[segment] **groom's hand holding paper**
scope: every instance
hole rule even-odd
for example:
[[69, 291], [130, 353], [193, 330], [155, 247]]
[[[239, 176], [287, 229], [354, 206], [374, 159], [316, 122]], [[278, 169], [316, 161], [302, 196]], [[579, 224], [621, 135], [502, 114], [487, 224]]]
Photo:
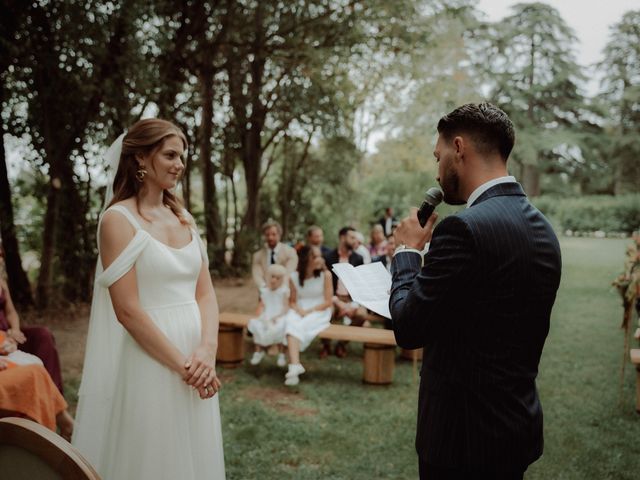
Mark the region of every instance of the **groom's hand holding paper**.
[[362, 265], [355, 267], [348, 263], [337, 263], [332, 265], [333, 270], [343, 283], [353, 300], [374, 312], [386, 318], [390, 318], [389, 303], [389, 295], [391, 284], [391, 277], [389, 273], [381, 262], [373, 262], [373, 263]]

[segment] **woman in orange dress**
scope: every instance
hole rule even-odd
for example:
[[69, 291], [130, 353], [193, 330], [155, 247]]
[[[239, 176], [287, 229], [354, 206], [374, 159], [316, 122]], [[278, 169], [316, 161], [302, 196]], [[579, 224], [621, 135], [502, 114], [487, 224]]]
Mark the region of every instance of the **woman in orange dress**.
[[36, 356], [41, 359], [44, 366], [59, 390], [61, 394], [64, 394], [62, 377], [61, 373], [60, 362], [53, 335], [48, 328], [40, 326], [21, 326], [20, 318], [12, 301], [9, 289], [7, 284], [0, 275], [0, 330], [6, 332], [7, 336], [14, 339], [18, 345], [18, 349], [25, 352]]
[[70, 441], [74, 423], [67, 409], [67, 403], [38, 358], [34, 356], [17, 350], [17, 343], [0, 330], [0, 417], [9, 416], [20, 416], [27, 417], [54, 431], [58, 426], [61, 436]]

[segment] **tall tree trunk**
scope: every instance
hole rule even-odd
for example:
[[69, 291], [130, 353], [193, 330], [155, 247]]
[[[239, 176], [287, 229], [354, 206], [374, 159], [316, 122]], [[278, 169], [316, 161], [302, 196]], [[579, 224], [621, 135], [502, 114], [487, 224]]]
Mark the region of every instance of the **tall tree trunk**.
[[217, 263], [220, 259], [217, 253], [220, 249], [221, 242], [220, 225], [221, 225], [217, 199], [215, 180], [215, 169], [211, 159], [212, 153], [212, 146], [211, 141], [213, 126], [213, 69], [204, 67], [199, 74], [200, 87], [202, 102], [202, 110], [200, 148], [199, 156], [201, 161], [203, 188], [203, 196], [207, 243], [209, 251], [215, 253], [211, 258], [211, 263]]
[[247, 209], [244, 217], [243, 224], [253, 229], [259, 229], [259, 204], [260, 176], [263, 152], [262, 143], [262, 132], [264, 127], [266, 111], [260, 95], [263, 87], [263, 78], [265, 63], [264, 45], [263, 6], [260, 1], [256, 5], [254, 37], [252, 47], [253, 59], [250, 65], [251, 81], [249, 87], [251, 106], [251, 114], [249, 120], [249, 126], [245, 125], [243, 152], [243, 160], [247, 193]]
[[[534, 197], [540, 195], [540, 174], [538, 166], [530, 163], [524, 163], [522, 167], [522, 184], [524, 189], [528, 196]], [[530, 52], [530, 69], [528, 81], [529, 91], [529, 95], [527, 113], [528, 118], [531, 126], [536, 125], [534, 107], [534, 98], [535, 66], [536, 68], [535, 59], [536, 48], [535, 37], [532, 33], [531, 39]], [[535, 161], [539, 161], [539, 156], [537, 156]]]
[[540, 173], [536, 165], [524, 164], [522, 171], [522, 184], [526, 194], [531, 197], [535, 197], [540, 195]]
[[[43, 228], [39, 275], [38, 276], [36, 291], [36, 303], [38, 308], [45, 308], [48, 304], [50, 299], [53, 264], [56, 237], [55, 232], [57, 223], [58, 207], [62, 182], [61, 175], [61, 168], [59, 155], [54, 145], [62, 143], [54, 134], [53, 121], [49, 115], [45, 115], [42, 120], [44, 143], [44, 148], [49, 166], [49, 187], [47, 195], [46, 209]], [[35, 88], [42, 97], [42, 105], [51, 105], [50, 94], [45, 87], [45, 80], [49, 72], [43, 71], [48, 67], [48, 62], [38, 61], [40, 67], [35, 74]], [[42, 60], [42, 52], [40, 52], [40, 60]], [[42, 110], [46, 113], [47, 109]]]
[[125, 0], [115, 17], [104, 55], [94, 66], [95, 78], [101, 79], [91, 95], [69, 124], [61, 124], [53, 114], [61, 108], [56, 91], [74, 85], [58, 70], [57, 61], [46, 47], [55, 37], [52, 25], [53, 19], [40, 8], [38, 23], [43, 29], [43, 41], [35, 53], [34, 72], [34, 89], [37, 93], [40, 113], [41, 134], [44, 141], [45, 159], [49, 166], [50, 185], [48, 193], [42, 241], [41, 265], [36, 290], [37, 304], [41, 309], [49, 303], [54, 270], [54, 259], [58, 260], [62, 277], [60, 284], [67, 300], [72, 301], [85, 296], [82, 292], [88, 293], [93, 260], [93, 245], [87, 245], [86, 236], [87, 220], [85, 206], [78, 189], [71, 153], [77, 146], [77, 138], [86, 139], [86, 127], [100, 111], [104, 97], [106, 85], [105, 79], [117, 78], [117, 63], [126, 53], [126, 39], [130, 25], [128, 18], [132, 1]]
[[52, 269], [53, 255], [55, 247], [54, 243], [55, 239], [55, 226], [57, 222], [57, 215], [60, 192], [60, 177], [55, 173], [54, 165], [50, 165], [52, 169], [47, 197], [47, 204], [44, 221], [39, 273], [37, 282], [36, 293], [36, 299], [38, 308], [44, 308], [48, 305], [50, 297], [50, 288], [52, 276]]
[[620, 195], [638, 192], [638, 186], [640, 183], [640, 167], [638, 166], [637, 159], [622, 151], [618, 156], [618, 160], [615, 166], [614, 179], [614, 195]]
[[[5, 262], [8, 279], [12, 297], [15, 303], [22, 306], [33, 304], [33, 299], [27, 277], [22, 267], [20, 251], [15, 229], [13, 209], [11, 198], [10, 187], [8, 177], [8, 171], [4, 146], [5, 126], [3, 122], [0, 128], [0, 135], [2, 138], [2, 145], [0, 149], [0, 236], [5, 256]], [[3, 105], [3, 100], [4, 90], [3, 85], [0, 84], [0, 105]]]
[[183, 200], [186, 209], [191, 213], [191, 180], [192, 162], [187, 162], [183, 176], [182, 181]]
[[63, 298], [69, 302], [75, 302], [79, 300], [88, 300], [93, 260], [93, 246], [87, 222], [87, 213], [84, 202], [80, 194], [72, 160], [68, 157], [61, 161], [61, 175], [62, 183], [60, 191], [57, 218], [55, 249], [55, 255], [58, 259], [57, 272], [61, 275], [60, 282], [55, 286], [60, 288]]
[[[8, 170], [4, 145], [4, 136], [6, 132], [6, 124], [1, 121], [0, 126], [0, 172], [0, 237], [5, 257], [5, 266], [12, 297], [14, 302], [21, 306], [33, 305], [33, 298], [28, 279], [22, 267], [21, 256], [15, 228], [13, 207], [8, 176]], [[0, 43], [0, 73], [4, 73], [8, 68], [11, 57], [7, 49], [14, 38], [15, 31], [22, 20], [22, 17], [30, 7], [26, 3], [18, 2], [3, 2], [0, 6], [0, 18], [12, 20], [10, 21], [3, 21], [0, 30], [0, 36], [4, 41]], [[5, 87], [4, 82], [0, 81], [0, 107], [4, 106], [5, 94]]]
[[245, 162], [245, 180], [247, 193], [247, 204], [245, 213], [242, 224], [252, 229], [259, 229], [259, 219], [258, 215], [259, 207], [259, 188], [258, 184], [259, 172], [258, 167], [260, 163], [260, 156], [252, 155]]

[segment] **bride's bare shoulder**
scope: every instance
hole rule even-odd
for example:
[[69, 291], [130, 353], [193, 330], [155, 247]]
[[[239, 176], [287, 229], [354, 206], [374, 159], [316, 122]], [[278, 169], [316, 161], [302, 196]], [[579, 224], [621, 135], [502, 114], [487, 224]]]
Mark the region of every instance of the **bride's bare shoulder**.
[[[111, 245], [125, 245], [132, 239], [135, 234], [135, 229], [130, 220], [121, 212], [115, 209], [107, 209], [103, 214], [101, 218], [99, 231], [100, 243], [102, 246]], [[117, 204], [127, 208], [121, 201]]]
[[129, 209], [135, 211], [136, 207], [136, 202], [135, 197], [131, 197], [123, 200], [118, 201], [111, 206], [121, 206]]

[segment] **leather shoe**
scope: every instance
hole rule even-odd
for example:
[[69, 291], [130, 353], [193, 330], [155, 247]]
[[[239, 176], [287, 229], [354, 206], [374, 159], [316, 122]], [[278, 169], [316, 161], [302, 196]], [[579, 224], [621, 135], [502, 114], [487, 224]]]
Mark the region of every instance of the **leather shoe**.
[[345, 358], [347, 355], [347, 351], [345, 345], [344, 345], [340, 343], [336, 345], [335, 352], [336, 357], [341, 358]]
[[323, 359], [327, 358], [330, 354], [330, 345], [324, 344], [323, 343], [321, 350], [319, 354], [319, 358], [322, 359]]

